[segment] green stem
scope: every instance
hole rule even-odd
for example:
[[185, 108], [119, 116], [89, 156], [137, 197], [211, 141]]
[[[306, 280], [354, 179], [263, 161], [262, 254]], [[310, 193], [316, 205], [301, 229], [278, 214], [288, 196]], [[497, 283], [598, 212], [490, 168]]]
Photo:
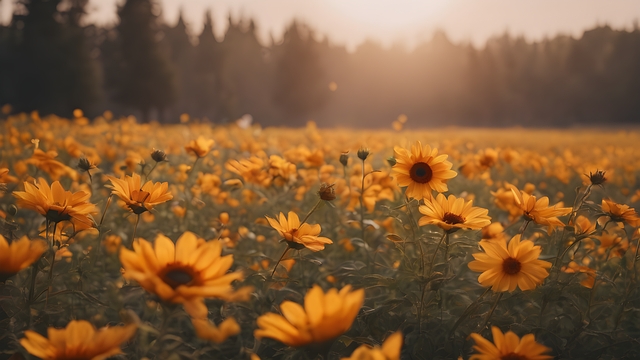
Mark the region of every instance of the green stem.
[[365, 237], [364, 216], [364, 205], [363, 200], [364, 194], [365, 188], [364, 190], [365, 174], [365, 160], [362, 160], [362, 180], [361, 191], [359, 199], [360, 205], [361, 217], [360, 222], [362, 234], [362, 238], [363, 242], [365, 241]]
[[131, 247], [133, 247], [133, 243], [135, 240], [135, 236], [137, 229], [138, 224], [139, 222], [140, 216], [138, 213], [136, 216], [136, 221], [134, 227], [133, 233], [131, 241]]
[[322, 200], [321, 198], [307, 214], [300, 224], [300, 226], [301, 226], [306, 223], [306, 222], [312, 213], [316, 211], [320, 206], [322, 202]]
[[407, 209], [414, 241], [418, 244], [420, 252], [421, 260], [420, 271], [424, 277], [425, 264], [424, 263], [424, 253], [423, 248], [422, 248], [420, 239], [416, 237], [415, 225], [414, 218], [412, 211], [410, 207], [410, 202], [405, 192], [404, 198], [405, 204], [406, 209]]
[[437, 247], [434, 252], [432, 259], [430, 263], [428, 274], [428, 276], [430, 276], [432, 272], [436, 257], [439, 249], [445, 239], [445, 237], [448, 237], [448, 232], [446, 231], [444, 231], [442, 236], [439, 242]]
[[480, 326], [480, 331], [482, 331], [488, 323], [498, 304], [498, 303], [503, 295], [504, 293], [502, 292], [500, 293], [499, 293], [490, 311], [484, 321], [481, 327]]
[[[47, 294], [47, 298], [45, 302], [45, 309], [46, 309], [48, 301], [49, 293], [51, 293], [52, 289], [52, 285], [53, 269], [55, 261], [55, 257], [56, 253], [55, 248], [54, 250], [52, 246], [52, 254], [50, 267], [49, 272], [48, 282], [49, 284]], [[57, 228], [57, 222], [55, 222], [54, 225], [52, 242], [55, 242], [55, 236]]]
[[288, 247], [286, 248], [277, 262], [270, 276], [270, 278], [274, 278], [273, 277], [276, 271], [277, 267], [286, 254], [290, 248], [290, 246], [286, 246]]

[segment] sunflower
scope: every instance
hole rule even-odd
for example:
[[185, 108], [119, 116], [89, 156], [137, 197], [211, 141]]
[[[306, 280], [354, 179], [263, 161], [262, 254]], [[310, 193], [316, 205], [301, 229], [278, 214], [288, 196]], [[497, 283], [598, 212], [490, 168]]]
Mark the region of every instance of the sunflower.
[[402, 346], [403, 344], [403, 337], [401, 331], [397, 331], [386, 339], [382, 345], [382, 347], [377, 347], [371, 348], [366, 345], [362, 345], [355, 350], [349, 358], [343, 358], [340, 360], [399, 360]]
[[520, 241], [521, 235], [516, 235], [510, 241], [508, 247], [504, 239], [488, 242], [480, 242], [480, 246], [484, 249], [486, 253], [477, 253], [472, 255], [476, 260], [469, 263], [468, 267], [473, 271], [482, 272], [477, 280], [485, 287], [491, 286], [493, 291], [499, 292], [515, 290], [518, 285], [522, 291], [533, 289], [542, 282], [549, 275], [546, 269], [551, 267], [551, 263], [538, 259], [541, 252], [540, 246], [536, 246], [529, 240]]
[[324, 245], [333, 243], [331, 239], [316, 236], [321, 232], [320, 224], [312, 225], [305, 223], [301, 225], [298, 217], [296, 213], [290, 211], [287, 219], [283, 213], [280, 213], [278, 220], [266, 217], [269, 223], [287, 242], [290, 248], [300, 250], [305, 247], [313, 251], [319, 251], [324, 249]]
[[242, 301], [247, 299], [252, 291], [252, 287], [244, 287], [234, 292], [231, 282], [245, 278], [241, 272], [226, 273], [233, 264], [233, 255], [221, 256], [222, 244], [217, 241], [206, 242], [190, 232], [185, 232], [177, 241], [175, 245], [170, 239], [162, 235], [157, 236], [153, 246], [143, 239], [133, 243], [134, 252], [123, 247], [120, 251], [120, 259], [125, 271], [124, 278], [135, 280], [148, 292], [156, 294], [161, 298], [172, 303], [183, 303], [188, 312], [194, 317], [201, 318], [206, 316], [207, 310], [202, 300], [204, 298], [218, 298], [228, 301]]
[[491, 224], [491, 218], [487, 215], [489, 210], [477, 207], [473, 207], [473, 200], [465, 202], [463, 198], [457, 198], [453, 195], [449, 195], [448, 200], [443, 194], [439, 194], [435, 199], [425, 200], [423, 205], [419, 207], [419, 211], [424, 215], [419, 221], [420, 226], [433, 224], [447, 231], [453, 228], [480, 229]]
[[77, 359], [102, 360], [121, 353], [120, 345], [133, 337], [137, 329], [137, 324], [130, 324], [125, 326], [105, 327], [98, 330], [89, 322], [82, 320], [72, 320], [65, 329], [48, 328], [48, 339], [31, 330], [25, 331], [25, 337], [20, 340], [21, 345], [31, 354], [45, 360], [58, 360]]
[[526, 335], [521, 339], [514, 333], [510, 331], [504, 334], [498, 328], [494, 326], [492, 330], [494, 344], [475, 333], [470, 335], [476, 343], [474, 347], [480, 354], [476, 354], [471, 356], [470, 360], [542, 360], [554, 358], [552, 356], [541, 354], [551, 351], [551, 349], [537, 343], [533, 334]]
[[21, 270], [27, 267], [39, 259], [42, 254], [47, 250], [47, 246], [45, 242], [39, 240], [31, 241], [25, 236], [20, 239], [9, 244], [7, 240], [0, 234], [0, 282], [3, 282]]
[[38, 184], [24, 183], [25, 191], [17, 191], [12, 194], [18, 199], [16, 204], [20, 207], [33, 210], [45, 216], [50, 221], [56, 223], [63, 221], [71, 221], [74, 225], [76, 231], [89, 228], [94, 226], [94, 222], [90, 216], [97, 213], [95, 206], [87, 201], [92, 194], [82, 191], [75, 192], [65, 191], [59, 181], [53, 182], [50, 188], [45, 179], [39, 178]]
[[432, 198], [432, 189], [440, 192], [444, 192], [448, 190], [446, 182], [455, 177], [457, 173], [451, 170], [453, 164], [446, 160], [448, 155], [438, 155], [438, 149], [432, 149], [428, 144], [423, 147], [419, 140], [411, 147], [411, 151], [398, 147], [394, 148], [396, 163], [392, 169], [392, 175], [395, 176], [399, 186], [407, 186], [406, 195], [413, 198], [420, 199], [424, 198], [428, 199]]
[[634, 227], [640, 226], [640, 218], [636, 213], [635, 209], [631, 208], [627, 205], [619, 204], [607, 199], [602, 199], [602, 211], [606, 213], [610, 220], [618, 223], [625, 222], [630, 225]]
[[338, 292], [335, 288], [331, 289], [325, 294], [317, 284], [306, 293], [304, 301], [304, 308], [299, 304], [289, 301], [285, 301], [279, 306], [283, 316], [273, 313], [268, 313], [259, 317], [257, 321], [258, 329], [254, 331], [254, 336], [259, 339], [263, 337], [272, 338], [292, 347], [298, 347], [313, 343], [321, 343], [335, 338], [349, 329], [362, 305], [364, 298], [364, 289], [351, 291], [351, 286], [347, 285]]
[[558, 219], [558, 216], [562, 216], [571, 213], [572, 208], [559, 207], [557, 203], [554, 207], [549, 207], [549, 201], [548, 197], [544, 197], [538, 199], [524, 191], [519, 191], [515, 186], [511, 185], [510, 188], [514, 197], [514, 199], [519, 208], [523, 211], [526, 218], [538, 224], [548, 226], [548, 232], [550, 235], [557, 226], [564, 227], [564, 223]]
[[200, 135], [197, 140], [193, 140], [189, 142], [189, 144], [185, 146], [185, 152], [191, 152], [199, 158], [206, 156], [208, 154], [215, 142], [214, 140], [210, 139], [206, 139]]
[[113, 185], [106, 185], [112, 189], [114, 194], [124, 201], [126, 207], [127, 207], [136, 214], [140, 214], [153, 208], [153, 206], [157, 205], [172, 199], [174, 197], [168, 191], [168, 183], [154, 183], [150, 180], [141, 187], [141, 179], [139, 175], [134, 173], [133, 176], [124, 175], [119, 179], [111, 176], [107, 176]]

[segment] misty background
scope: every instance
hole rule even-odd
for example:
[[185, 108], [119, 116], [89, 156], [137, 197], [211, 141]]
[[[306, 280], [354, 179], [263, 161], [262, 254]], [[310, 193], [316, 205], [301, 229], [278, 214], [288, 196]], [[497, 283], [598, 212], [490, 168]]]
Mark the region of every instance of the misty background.
[[432, 36], [409, 49], [402, 45], [384, 46], [374, 41], [366, 41], [350, 51], [301, 21], [290, 20], [282, 38], [263, 40], [258, 34], [258, 24], [249, 17], [229, 16], [223, 36], [215, 36], [213, 29], [219, 27], [207, 12], [202, 31], [194, 35], [182, 17], [172, 27], [162, 21], [160, 3], [149, 0], [125, 0], [117, 9], [118, 20], [114, 26], [100, 26], [83, 21], [88, 15], [88, 0], [20, 0], [14, 7], [11, 22], [0, 27], [0, 104], [11, 104], [14, 112], [38, 110], [41, 115], [52, 113], [68, 117], [79, 107], [90, 118], [110, 109], [117, 115], [135, 114], [142, 121], [178, 122], [181, 114], [218, 123], [231, 122], [249, 113], [261, 125], [300, 126], [312, 119], [322, 126], [387, 127], [402, 114], [408, 117], [407, 127], [459, 125], [486, 126], [556, 126], [634, 124], [640, 122], [640, 31], [637, 21], [632, 29], [595, 25], [579, 36], [557, 34], [534, 42], [505, 32], [497, 34], [482, 45], [450, 40], [445, 31], [435, 31]]

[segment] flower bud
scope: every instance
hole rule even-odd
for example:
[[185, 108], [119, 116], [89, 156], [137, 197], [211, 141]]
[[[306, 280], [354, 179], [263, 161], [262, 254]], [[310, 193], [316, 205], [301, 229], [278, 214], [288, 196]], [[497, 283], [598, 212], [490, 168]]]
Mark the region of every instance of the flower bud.
[[357, 154], [358, 158], [359, 158], [364, 161], [366, 160], [370, 153], [369, 149], [367, 148], [362, 147], [358, 150]]
[[349, 159], [348, 152], [346, 153], [342, 153], [339, 160], [340, 162], [343, 166], [347, 166], [348, 162], [348, 157]]
[[168, 161], [166, 153], [162, 150], [156, 149], [155, 148], [151, 154], [152, 159], [156, 162], [159, 162]]

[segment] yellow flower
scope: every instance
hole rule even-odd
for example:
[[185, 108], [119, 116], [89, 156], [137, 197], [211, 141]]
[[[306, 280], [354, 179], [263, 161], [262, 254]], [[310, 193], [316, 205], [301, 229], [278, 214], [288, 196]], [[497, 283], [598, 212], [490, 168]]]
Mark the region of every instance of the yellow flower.
[[33, 210], [43, 215], [50, 221], [57, 223], [63, 221], [71, 221], [74, 225], [76, 231], [89, 228], [94, 226], [94, 222], [89, 215], [97, 213], [94, 204], [87, 202], [92, 194], [81, 191], [74, 193], [65, 191], [59, 181], [53, 182], [50, 188], [45, 179], [39, 177], [39, 181], [37, 185], [26, 182], [24, 184], [25, 188], [25, 192], [17, 191], [12, 194], [18, 199], [16, 204], [20, 207]]
[[107, 235], [103, 241], [102, 242], [106, 249], [109, 254], [113, 254], [117, 253], [121, 244], [122, 240], [120, 236], [115, 235], [111, 234], [113, 235]]
[[492, 327], [493, 343], [485, 339], [480, 335], [476, 333], [470, 335], [476, 343], [473, 348], [481, 354], [475, 354], [471, 356], [470, 360], [542, 360], [554, 358], [553, 356], [543, 355], [543, 353], [551, 351], [551, 349], [537, 343], [533, 334], [526, 335], [521, 339], [514, 333], [510, 331], [504, 334], [496, 327]]
[[18, 240], [14, 241], [9, 245], [8, 241], [0, 234], [0, 282], [2, 282], [33, 263], [38, 260], [43, 253], [47, 250], [47, 246], [45, 242], [39, 240], [31, 241], [25, 236]]
[[520, 241], [520, 235], [516, 235], [510, 241], [508, 247], [504, 239], [488, 242], [484, 241], [479, 244], [486, 252], [472, 254], [476, 260], [469, 263], [468, 267], [473, 271], [482, 272], [478, 279], [481, 285], [487, 287], [491, 286], [494, 292], [513, 291], [519, 286], [521, 290], [530, 290], [542, 283], [549, 274], [546, 269], [551, 267], [551, 263], [538, 259], [541, 252], [540, 246], [536, 246], [529, 240]]
[[259, 317], [257, 321], [258, 329], [254, 331], [254, 336], [259, 339], [263, 337], [273, 338], [289, 346], [298, 347], [313, 343], [321, 343], [334, 338], [346, 332], [350, 327], [362, 305], [364, 298], [364, 289], [351, 292], [351, 286], [346, 286], [338, 292], [334, 287], [325, 294], [317, 284], [306, 293], [304, 301], [304, 308], [299, 304], [289, 301], [285, 301], [279, 306], [283, 316], [273, 313], [268, 313]]
[[264, 169], [265, 165], [264, 161], [256, 156], [253, 156], [248, 159], [242, 159], [239, 161], [231, 159], [225, 163], [225, 168], [230, 171], [239, 175], [247, 182], [256, 184], [265, 187], [270, 187], [273, 177]]
[[433, 224], [445, 230], [449, 230], [453, 228], [480, 229], [491, 224], [491, 218], [487, 215], [489, 210], [477, 207], [473, 207], [473, 200], [465, 202], [463, 198], [457, 198], [453, 195], [449, 195], [448, 199], [442, 194], [438, 194], [436, 199], [428, 199], [424, 201], [425, 204], [419, 207], [419, 212], [426, 216], [421, 217], [419, 221], [420, 226]]
[[298, 216], [290, 210], [288, 220], [282, 212], [281, 212], [278, 220], [266, 217], [269, 223], [287, 242], [290, 247], [299, 250], [305, 247], [313, 251], [319, 251], [324, 249], [324, 245], [333, 243], [331, 239], [316, 236], [322, 231], [320, 225], [310, 225], [306, 223], [301, 225]]
[[596, 271], [588, 267], [578, 265], [576, 262], [572, 261], [566, 266], [563, 266], [560, 270], [566, 273], [582, 273], [586, 274], [586, 279], [582, 280], [580, 284], [588, 288], [593, 288], [595, 281]]
[[627, 205], [618, 204], [610, 200], [604, 199], [602, 201], [602, 211], [609, 214], [608, 215], [613, 222], [625, 222], [634, 227], [640, 226], [640, 219], [636, 213], [635, 209], [631, 208]]
[[249, 287], [243, 287], [235, 292], [231, 283], [236, 280], [244, 279], [242, 272], [227, 273], [233, 262], [233, 255], [221, 256], [222, 244], [217, 241], [206, 242], [190, 232], [185, 232], [177, 241], [175, 245], [170, 239], [162, 235], [158, 235], [153, 246], [143, 239], [133, 243], [134, 252], [122, 247], [120, 253], [120, 259], [125, 271], [124, 278], [135, 280], [146, 290], [157, 295], [164, 300], [174, 303], [182, 303], [191, 315], [198, 318], [206, 317], [207, 311], [202, 298], [218, 298], [228, 301], [242, 301], [248, 299], [253, 288]]
[[482, 241], [487, 241], [502, 240], [506, 241], [504, 230], [504, 228], [502, 224], [498, 222], [494, 222], [487, 226], [482, 229]]
[[342, 358], [342, 360], [399, 360], [402, 346], [403, 344], [403, 337], [401, 332], [397, 331], [386, 339], [382, 345], [382, 347], [377, 347], [371, 348], [366, 345], [362, 345], [355, 350], [349, 358]]
[[98, 330], [89, 322], [82, 320], [72, 320], [65, 329], [48, 328], [48, 339], [33, 331], [27, 330], [24, 337], [20, 341], [21, 345], [31, 354], [45, 360], [62, 360], [75, 359], [102, 360], [121, 353], [120, 344], [127, 341], [134, 336], [138, 325], [130, 324], [125, 326], [105, 327]]
[[523, 191], [519, 191], [515, 186], [511, 185], [510, 187], [516, 203], [524, 213], [524, 216], [538, 224], [543, 225], [547, 225], [549, 235], [558, 226], [562, 227], [566, 226], [557, 217], [569, 214], [572, 210], [571, 208], [558, 207], [558, 203], [552, 207], [549, 207], [549, 200], [547, 196], [539, 199]]
[[193, 140], [189, 142], [189, 144], [185, 146], [185, 151], [194, 153], [198, 158], [204, 157], [208, 154], [215, 142], [214, 140], [210, 139], [206, 139], [200, 135], [197, 140]]
[[392, 168], [393, 172], [392, 175], [396, 177], [399, 186], [407, 186], [406, 195], [413, 198], [420, 199], [428, 199], [432, 198], [432, 189], [441, 192], [448, 191], [447, 181], [455, 177], [457, 173], [451, 170], [452, 163], [446, 160], [448, 155], [438, 155], [438, 149], [433, 149], [428, 145], [423, 146], [418, 140], [416, 144], [411, 146], [411, 151], [398, 147], [394, 148], [396, 163]]
[[150, 180], [141, 187], [141, 177], [137, 174], [130, 176], [123, 174], [120, 179], [110, 176], [108, 178], [112, 184], [106, 186], [112, 189], [114, 194], [124, 201], [125, 205], [136, 214], [140, 214], [153, 208], [153, 206], [157, 205], [172, 199], [173, 197], [168, 190], [168, 183], [154, 183]]
[[221, 322], [217, 327], [205, 318], [193, 318], [192, 323], [196, 331], [197, 337], [217, 343], [223, 343], [228, 337], [236, 335], [240, 333], [240, 327], [234, 318], [228, 318]]

